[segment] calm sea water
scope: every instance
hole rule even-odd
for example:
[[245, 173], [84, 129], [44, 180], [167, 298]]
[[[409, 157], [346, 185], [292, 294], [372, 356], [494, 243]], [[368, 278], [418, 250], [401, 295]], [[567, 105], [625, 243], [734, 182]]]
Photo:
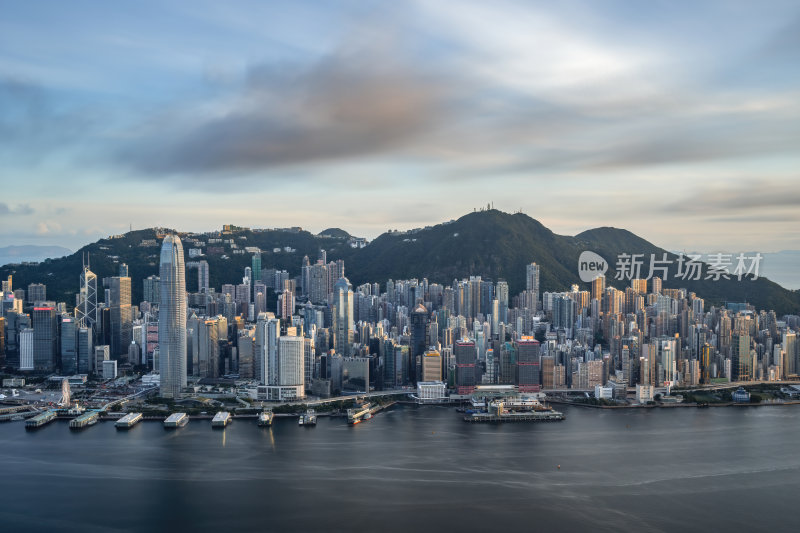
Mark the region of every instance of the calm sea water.
[[259, 428], [254, 421], [235, 420], [226, 430], [212, 430], [209, 421], [193, 421], [177, 431], [165, 431], [159, 422], [143, 422], [129, 431], [117, 431], [111, 422], [102, 422], [78, 433], [69, 430], [66, 422], [57, 421], [34, 432], [26, 432], [21, 423], [0, 424], [0, 529], [5, 532], [36, 531], [511, 531], [796, 531], [800, 518], [800, 409], [796, 407], [729, 408], [613, 411], [566, 408], [567, 420], [559, 423], [484, 425], [465, 424], [451, 407], [397, 407], [355, 427], [347, 426], [343, 419], [320, 418], [317, 428], [298, 427], [295, 420], [277, 420], [273, 428]]

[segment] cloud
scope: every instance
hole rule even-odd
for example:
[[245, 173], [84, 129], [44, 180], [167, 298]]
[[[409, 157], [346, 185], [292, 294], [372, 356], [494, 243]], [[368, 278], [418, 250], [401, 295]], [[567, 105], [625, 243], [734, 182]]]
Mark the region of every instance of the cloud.
[[[53, 234], [57, 235], [62, 233], [63, 228], [61, 224], [57, 222], [50, 220], [43, 221], [39, 221], [36, 226], [36, 234], [41, 236], [44, 235], [49, 235]], [[75, 229], [67, 231], [67, 233], [72, 234], [76, 233]]]
[[22, 204], [14, 206], [9, 206], [8, 204], [0, 202], [0, 216], [21, 216], [33, 214], [34, 210], [27, 204]]
[[414, 60], [395, 37], [371, 35], [370, 39], [345, 42], [335, 51], [304, 67], [262, 64], [250, 68], [238, 93], [204, 115], [192, 117], [178, 124], [166, 124], [173, 119], [167, 115], [153, 123], [156, 128], [144, 128], [143, 137], [122, 149], [117, 155], [119, 161], [149, 175], [254, 171], [294, 165], [355, 158], [367, 158], [415, 143], [445, 122], [449, 113], [448, 106], [457, 91], [455, 86], [449, 86], [441, 75], [427, 70]]
[[[661, 209], [666, 212], [675, 213], [721, 214], [733, 220], [742, 221], [773, 221], [777, 211], [788, 209], [792, 215], [791, 219], [795, 219], [796, 206], [800, 203], [800, 190], [796, 185], [799, 176], [783, 181], [753, 178], [741, 180], [737, 182], [719, 183], [695, 189], [678, 201], [666, 205]], [[758, 211], [755, 215], [749, 211]]]

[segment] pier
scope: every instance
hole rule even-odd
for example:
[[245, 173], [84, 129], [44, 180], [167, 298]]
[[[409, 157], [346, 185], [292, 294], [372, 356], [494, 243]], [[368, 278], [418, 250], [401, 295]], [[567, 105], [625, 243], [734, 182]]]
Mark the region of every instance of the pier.
[[56, 412], [52, 410], [48, 410], [33, 417], [25, 421], [25, 425], [26, 429], [35, 429], [43, 426], [51, 422], [56, 419]]
[[116, 429], [130, 429], [141, 421], [143, 417], [142, 413], [129, 413], [115, 422]]
[[96, 411], [87, 411], [82, 414], [74, 419], [70, 420], [69, 425], [70, 429], [81, 429], [93, 425], [98, 421], [99, 417], [99, 413]]
[[562, 421], [566, 418], [562, 413], [555, 411], [535, 411], [533, 412], [509, 412], [501, 414], [483, 413], [475, 413], [469, 414], [464, 417], [464, 421], [469, 422], [499, 423], [502, 422], [527, 422], [550, 421]]
[[177, 412], [170, 415], [165, 419], [163, 424], [165, 428], [170, 429], [178, 428], [184, 426], [188, 423], [189, 419], [188, 414], [181, 412]]
[[217, 428], [223, 428], [230, 422], [232, 418], [230, 413], [226, 411], [220, 411], [213, 417], [212, 422], [212, 427]]

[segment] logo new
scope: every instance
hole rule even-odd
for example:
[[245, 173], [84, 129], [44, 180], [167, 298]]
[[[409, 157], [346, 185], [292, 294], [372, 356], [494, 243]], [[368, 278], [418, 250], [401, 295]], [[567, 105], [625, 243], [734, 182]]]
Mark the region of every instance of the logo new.
[[608, 263], [602, 256], [590, 251], [583, 251], [579, 257], [578, 266], [580, 279], [584, 282], [591, 282], [600, 275], [604, 275], [608, 268]]

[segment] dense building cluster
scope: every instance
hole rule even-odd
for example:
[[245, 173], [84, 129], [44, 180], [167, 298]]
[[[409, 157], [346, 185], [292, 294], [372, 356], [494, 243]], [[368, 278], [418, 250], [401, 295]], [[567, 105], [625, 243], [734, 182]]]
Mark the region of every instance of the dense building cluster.
[[[514, 384], [522, 391], [559, 390], [623, 390], [634, 387], [646, 399], [656, 387], [695, 386], [722, 381], [780, 380], [796, 376], [800, 367], [800, 352], [796, 338], [800, 316], [782, 316], [739, 303], [707, 308], [703, 299], [680, 288], [664, 288], [660, 278], [633, 279], [625, 290], [606, 285], [605, 276], [596, 277], [583, 291], [577, 284], [564, 292], [540, 292], [541, 267], [533, 262], [526, 267], [525, 289], [512, 297], [507, 282], [475, 276], [442, 284], [423, 279], [390, 280], [353, 287], [347, 279], [343, 260], [328, 261], [324, 249], [313, 262], [304, 256], [295, 272], [264, 267], [260, 250], [247, 248], [252, 259], [239, 284], [223, 284], [219, 291], [209, 285], [209, 266], [194, 240], [186, 262], [179, 237], [171, 235], [163, 237], [159, 274], [142, 279], [144, 300], [133, 306], [128, 266], [120, 263], [118, 275], [99, 281], [87, 263], [78, 275], [79, 285], [74, 306], [47, 301], [45, 284], [30, 284], [26, 290], [13, 289], [11, 276], [3, 284], [0, 348], [6, 367], [19, 372], [111, 375], [127, 371], [159, 372], [163, 396], [178, 396], [190, 382], [236, 379], [253, 383], [261, 399], [284, 400], [361, 391], [393, 389], [443, 381], [453, 394], [470, 394], [478, 384]], [[197, 283], [187, 287], [186, 273], [196, 271]]]

